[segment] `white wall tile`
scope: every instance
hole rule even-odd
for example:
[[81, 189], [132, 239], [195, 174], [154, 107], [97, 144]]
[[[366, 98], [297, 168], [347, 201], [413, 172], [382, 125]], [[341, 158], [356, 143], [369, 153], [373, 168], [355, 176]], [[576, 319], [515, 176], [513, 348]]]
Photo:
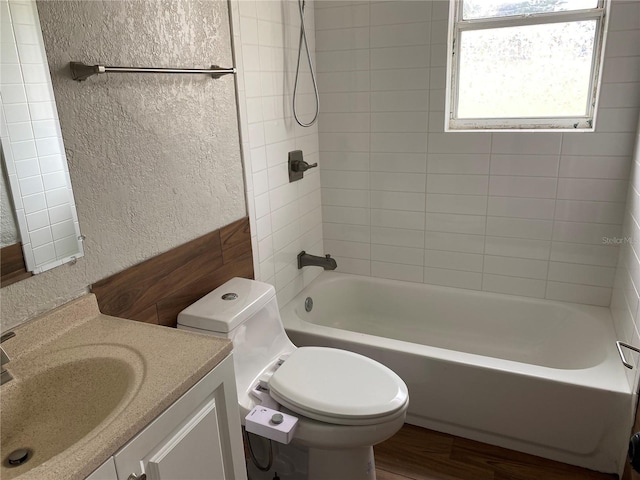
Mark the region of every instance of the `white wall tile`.
[[485, 248], [485, 237], [482, 235], [473, 235], [428, 231], [425, 234], [425, 248], [434, 250], [438, 250], [482, 254]]
[[550, 259], [553, 261], [562, 262], [615, 267], [617, 263], [618, 253], [618, 247], [614, 246], [580, 244], [557, 242], [553, 242]]
[[484, 235], [485, 231], [486, 217], [477, 215], [460, 215], [452, 214], [426, 213], [426, 229], [432, 231], [478, 235]]
[[423, 230], [425, 226], [425, 218], [422, 212], [399, 211], [393, 210], [371, 209], [371, 226], [394, 228]]
[[483, 272], [483, 256], [478, 254], [455, 252], [451, 252], [436, 250], [425, 250], [424, 263], [425, 267], [442, 268], [452, 270], [458, 270], [478, 272]]
[[430, 174], [427, 178], [427, 191], [430, 193], [453, 194], [476, 195], [486, 195], [488, 191], [489, 177], [484, 175], [458, 175], [436, 174]]
[[391, 172], [414, 173], [426, 173], [427, 165], [426, 155], [417, 153], [377, 153], [370, 153], [370, 170], [373, 172]]
[[423, 282], [423, 269], [421, 266], [397, 264], [398, 263], [391, 263], [375, 261], [371, 261], [371, 276], [405, 281], [416, 282]]
[[626, 197], [627, 184], [626, 180], [588, 179], [560, 178], [558, 181], [558, 190], [557, 199], [617, 202], [624, 202]]
[[489, 274], [483, 274], [482, 285], [482, 290], [492, 292], [524, 296], [529, 297], [544, 298], [545, 292], [546, 282], [542, 280], [504, 276]]
[[550, 241], [524, 239], [517, 238], [495, 237], [487, 236], [485, 240], [485, 254], [503, 256], [508, 256], [528, 259], [547, 260], [549, 256], [551, 245]]
[[424, 272], [424, 283], [475, 290], [480, 290], [482, 283], [482, 273], [443, 269], [437, 268], [425, 267]]
[[415, 91], [379, 91], [371, 92], [370, 97], [371, 101], [370, 106], [372, 112], [409, 112], [413, 111], [424, 112], [428, 112], [429, 97], [428, 90], [417, 90]]
[[323, 225], [324, 238], [327, 239], [342, 240], [358, 242], [371, 242], [371, 229], [369, 225], [342, 224], [325, 222]]
[[372, 259], [372, 246], [368, 243], [364, 243], [324, 239], [324, 248], [333, 256], [340, 257], [346, 257], [356, 259]]
[[371, 66], [372, 70], [379, 69], [417, 68], [429, 66], [429, 55], [423, 46], [404, 46], [400, 47], [370, 48]]
[[371, 194], [366, 190], [342, 189], [330, 188], [322, 188], [322, 205], [328, 205], [367, 208], [370, 206], [369, 198]]
[[548, 279], [554, 281], [577, 284], [607, 287], [612, 287], [614, 282], [615, 272], [615, 268], [611, 267], [605, 267], [564, 263], [554, 262], [550, 262], [549, 269]]
[[489, 216], [487, 219], [486, 234], [492, 236], [514, 237], [519, 238], [546, 240], [550, 240], [552, 236], [553, 226], [553, 222], [547, 220], [527, 219], [503, 217], [495, 217]]
[[427, 171], [431, 174], [489, 174], [490, 157], [489, 154], [429, 154]]
[[359, 225], [370, 225], [370, 213], [369, 209], [363, 208], [328, 206], [323, 206], [323, 221], [330, 223], [339, 223]]
[[[370, 246], [372, 258], [355, 258], [367, 249], [350, 251], [338, 243], [339, 256], [346, 264], [344, 271], [460, 287], [603, 304], [608, 302], [618, 247], [603, 245], [601, 239], [634, 234], [621, 231], [640, 97], [640, 75], [637, 52], [629, 46], [639, 27], [632, 12], [640, 12], [640, 7], [613, 8], [610, 43], [607, 48], [597, 134], [549, 133], [443, 133], [448, 2], [336, 2], [316, 1], [317, 64], [322, 108], [319, 143], [323, 200], [324, 238], [329, 240]], [[409, 268], [423, 247], [425, 267], [420, 273]], [[630, 206], [640, 206], [640, 196], [632, 193]], [[290, 36], [295, 47], [296, 40], [294, 28]], [[640, 261], [636, 280], [640, 285]], [[592, 292], [596, 301], [584, 297]]]
[[543, 177], [504, 176], [491, 176], [489, 183], [489, 195], [496, 196], [543, 198], [556, 198], [557, 178]]
[[393, 69], [387, 70], [370, 70], [370, 76], [371, 82], [370, 86], [372, 91], [400, 91], [423, 90], [430, 88], [430, 79], [431, 77], [429, 68], [407, 68], [400, 70]]
[[404, 247], [422, 248], [425, 241], [425, 232], [421, 230], [415, 230], [392, 228], [373, 226], [370, 233], [370, 240], [372, 244], [377, 244]]
[[549, 281], [547, 287], [546, 298], [550, 299], [601, 306], [608, 306], [610, 302], [612, 289], [608, 288], [555, 282]]
[[374, 261], [388, 262], [396, 264], [417, 265], [421, 265], [424, 257], [424, 250], [421, 248], [415, 248], [377, 244], [373, 244], [371, 247], [371, 260]]
[[370, 172], [370, 188], [373, 190], [381, 190], [405, 192], [425, 192], [425, 179], [426, 175], [422, 174], [408, 173], [404, 173]]
[[329, 170], [323, 168], [320, 173], [322, 187], [333, 188], [341, 188], [352, 189], [369, 190], [369, 172]]
[[621, 237], [621, 227], [618, 225], [569, 222], [554, 222], [553, 240], [563, 242], [585, 243], [599, 245], [604, 244], [606, 238]]
[[377, 191], [373, 190], [370, 192], [371, 204], [371, 208], [393, 210], [401, 210], [423, 212], [425, 209], [425, 195], [421, 193], [412, 193], [389, 191]]
[[[427, 112], [390, 112], [386, 113], [380, 112], [371, 114], [370, 125], [371, 132], [378, 132], [382, 133], [397, 132], [401, 133], [412, 132], [426, 132], [427, 128], [428, 116]], [[426, 143], [424, 140], [424, 135], [420, 135], [422, 149], [418, 151], [426, 151]], [[401, 152], [405, 150], [389, 150]]]
[[612, 157], [590, 156], [562, 156], [560, 163], [560, 177], [606, 179], [621, 179], [625, 180], [629, 178], [629, 174], [631, 163], [631, 157]]
[[493, 154], [491, 157], [491, 175], [529, 176], [556, 177], [558, 173], [559, 155], [553, 155], [507, 154]]
[[484, 273], [494, 274], [508, 276], [529, 278], [542, 280], [546, 280], [547, 276], [548, 262], [544, 260], [525, 259], [519, 258], [485, 255], [484, 260]]
[[370, 27], [371, 48], [424, 45], [428, 45], [430, 38], [430, 23], [417, 23], [398, 25], [382, 25]]
[[397, 1], [399, 2], [375, 2], [371, 4], [371, 25], [398, 24], [417, 22], [423, 22], [431, 20], [431, 2]]
[[426, 211], [437, 213], [448, 213], [474, 215], [485, 215], [487, 211], [486, 197], [473, 195], [460, 195], [438, 194], [427, 194], [426, 199]]
[[510, 133], [498, 133], [493, 135], [492, 148], [492, 153], [515, 154], [525, 154], [540, 155], [545, 154], [549, 155], [554, 154], [559, 155], [562, 143], [562, 135], [558, 133]]
[[550, 220], [554, 218], [554, 213], [556, 206], [556, 201], [552, 199], [521, 198], [505, 197], [489, 197], [488, 200], [487, 214], [491, 216], [504, 217], [516, 217], [528, 219], [541, 219]]
[[562, 200], [557, 200], [556, 204], [555, 219], [562, 221], [571, 221], [601, 223], [621, 224], [622, 222], [624, 211], [623, 203], [588, 201]]

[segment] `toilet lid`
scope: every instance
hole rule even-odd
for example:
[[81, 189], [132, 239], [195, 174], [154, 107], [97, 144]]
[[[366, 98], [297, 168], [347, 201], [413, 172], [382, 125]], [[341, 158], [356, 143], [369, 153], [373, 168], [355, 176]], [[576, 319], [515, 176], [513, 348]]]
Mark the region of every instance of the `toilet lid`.
[[380, 417], [390, 416], [401, 411], [407, 402], [408, 396], [407, 387], [400, 377], [387, 367], [367, 357], [343, 350], [319, 347], [302, 347], [295, 350], [275, 372], [269, 381], [270, 395], [278, 402], [291, 410], [304, 416], [329, 423], [350, 425], [378, 423]]

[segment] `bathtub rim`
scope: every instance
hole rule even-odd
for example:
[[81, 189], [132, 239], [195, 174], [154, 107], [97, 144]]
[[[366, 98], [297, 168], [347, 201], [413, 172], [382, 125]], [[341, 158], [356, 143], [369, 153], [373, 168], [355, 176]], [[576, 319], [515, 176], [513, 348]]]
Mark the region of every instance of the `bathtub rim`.
[[[527, 375], [546, 380], [573, 384], [585, 387], [631, 395], [632, 391], [615, 345], [616, 337], [609, 308], [574, 303], [471, 290], [428, 284], [424, 284], [335, 272], [323, 272], [299, 293], [280, 308], [281, 315], [285, 330], [310, 334], [317, 336], [335, 338], [338, 330], [340, 339], [362, 345], [372, 345], [385, 350], [399, 350], [413, 355], [426, 356], [443, 361], [466, 365], [476, 368], [488, 368], [502, 371], [506, 373]], [[531, 304], [542, 304], [574, 309], [584, 314], [594, 317], [603, 327], [608, 338], [604, 339], [605, 357], [601, 363], [586, 368], [564, 369], [532, 364], [528, 364], [511, 360], [452, 350], [439, 347], [415, 343], [321, 325], [309, 322], [297, 315], [295, 306], [304, 304], [304, 300], [317, 285], [329, 281], [334, 278], [352, 278], [369, 282], [399, 286], [407, 284], [421, 286], [428, 289], [450, 293], [454, 292], [474, 296], [480, 295], [498, 299], [506, 299], [512, 301], [516, 298]]]

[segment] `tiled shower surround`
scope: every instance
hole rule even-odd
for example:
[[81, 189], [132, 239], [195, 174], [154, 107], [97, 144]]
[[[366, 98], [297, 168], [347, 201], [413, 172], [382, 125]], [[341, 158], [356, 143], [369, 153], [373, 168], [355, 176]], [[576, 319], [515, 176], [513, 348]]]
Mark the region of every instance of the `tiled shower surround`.
[[324, 249], [338, 259], [339, 271], [404, 280], [606, 306], [610, 304], [623, 222], [624, 206], [640, 102], [640, 2], [613, 0], [596, 133], [444, 133], [445, 78], [448, 1], [332, 2], [318, 0], [315, 4], [316, 52], [321, 105], [319, 126]]
[[[338, 271], [419, 282], [608, 306], [611, 300], [621, 237], [628, 182], [640, 101], [640, 2], [614, 0], [611, 12], [596, 133], [444, 133], [445, 72], [448, 1], [306, 1], [307, 34], [317, 67], [321, 109], [319, 124], [309, 130], [295, 126], [290, 107], [299, 30], [298, 1], [231, 1], [239, 91], [240, 118], [257, 278], [275, 284], [283, 305], [320, 272], [316, 267], [297, 271], [294, 256], [303, 248], [315, 254], [331, 253], [338, 261]], [[306, 172], [304, 181], [288, 184], [286, 177], [286, 152], [301, 147], [308, 162], [318, 161], [321, 168]], [[301, 109], [308, 114], [313, 107], [309, 77], [303, 76]]]
[[[277, 288], [279, 304], [284, 305], [307, 284], [320, 273], [319, 268], [297, 270], [297, 254], [302, 250], [318, 255], [323, 254], [319, 169], [309, 170], [301, 181], [289, 183], [287, 165], [289, 151], [300, 149], [304, 151], [305, 159], [309, 164], [318, 162], [318, 124], [310, 128], [299, 127], [294, 121], [291, 106], [298, 44], [299, 24], [298, 3], [293, 1], [240, 0], [231, 2], [235, 61], [238, 68], [238, 102], [248, 208], [251, 225], [255, 275], [257, 279], [273, 284]], [[308, 121], [313, 115], [314, 103], [307, 63], [303, 61], [298, 103], [302, 118]], [[310, 51], [314, 52], [313, 2], [307, 1], [306, 21]]]
[[[636, 144], [632, 164], [628, 192], [627, 202], [622, 233], [620, 252], [611, 305], [611, 310], [618, 338], [623, 341], [640, 347], [640, 337], [638, 333], [640, 329], [640, 174], [640, 124], [636, 137]], [[635, 370], [628, 370], [627, 372], [630, 383], [639, 379], [634, 374]], [[633, 355], [636, 366], [638, 363], [638, 356], [629, 350], [628, 355]], [[637, 391], [637, 382], [632, 390]]]

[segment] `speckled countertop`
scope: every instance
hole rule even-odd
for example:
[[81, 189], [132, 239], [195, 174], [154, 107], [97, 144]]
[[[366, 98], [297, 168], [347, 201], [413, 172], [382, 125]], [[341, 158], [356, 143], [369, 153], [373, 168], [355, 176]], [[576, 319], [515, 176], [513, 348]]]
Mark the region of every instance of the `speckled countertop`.
[[[99, 466], [228, 355], [233, 347], [229, 340], [116, 318], [100, 314], [94, 295], [86, 295], [15, 329], [16, 336], [1, 344], [11, 360], [7, 366], [14, 379], [2, 386], [0, 392], [2, 460], [19, 444], [35, 444], [33, 459], [21, 466], [12, 468], [0, 467], [0, 476], [5, 480], [12, 478], [45, 479], [83, 479]], [[83, 431], [83, 422], [93, 425], [97, 420], [100, 424], [89, 431]], [[59, 418], [58, 412], [75, 412], [67, 418]], [[38, 454], [47, 460], [36, 467]], [[70, 375], [77, 379], [65, 386]], [[60, 446], [61, 441], [70, 442], [68, 446]]]

